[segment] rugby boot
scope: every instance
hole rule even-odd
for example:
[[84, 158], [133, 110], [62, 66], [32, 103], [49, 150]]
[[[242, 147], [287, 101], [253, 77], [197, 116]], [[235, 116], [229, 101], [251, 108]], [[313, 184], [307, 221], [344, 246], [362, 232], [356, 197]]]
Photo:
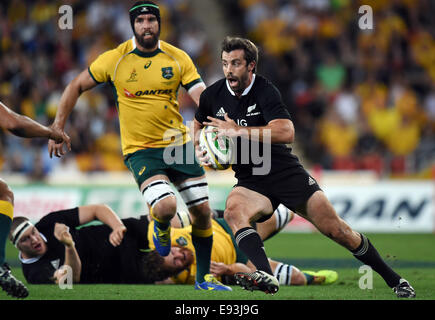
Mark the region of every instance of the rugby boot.
[[198, 290], [202, 290], [213, 291], [211, 290], [220, 291], [232, 291], [232, 288], [223, 284], [216, 279], [212, 274], [206, 274], [204, 277], [204, 282], [200, 283], [196, 281], [195, 284], [195, 289]]
[[252, 273], [247, 273], [239, 272], [234, 275], [236, 283], [246, 290], [259, 290], [264, 292], [267, 294], [275, 294], [279, 289], [279, 283], [277, 279], [273, 276], [263, 271], [258, 270]]

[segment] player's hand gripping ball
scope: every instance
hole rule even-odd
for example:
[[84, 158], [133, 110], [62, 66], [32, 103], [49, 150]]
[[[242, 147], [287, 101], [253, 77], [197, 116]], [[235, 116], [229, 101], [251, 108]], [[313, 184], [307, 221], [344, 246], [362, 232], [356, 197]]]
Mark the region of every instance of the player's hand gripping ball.
[[208, 156], [211, 167], [217, 170], [224, 170], [230, 167], [233, 162], [235, 151], [234, 143], [232, 139], [225, 136], [217, 137], [217, 133], [212, 126], [204, 126], [201, 131], [199, 141], [199, 145], [201, 149], [206, 151], [206, 156]]

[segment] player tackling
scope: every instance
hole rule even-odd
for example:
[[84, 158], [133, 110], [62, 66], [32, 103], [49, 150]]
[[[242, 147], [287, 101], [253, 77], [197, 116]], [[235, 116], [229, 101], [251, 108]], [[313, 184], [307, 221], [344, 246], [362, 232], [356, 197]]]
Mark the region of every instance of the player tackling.
[[[246, 140], [257, 142], [260, 150], [268, 150], [264, 146], [270, 140], [270, 166], [269, 172], [257, 175], [254, 169], [260, 165], [250, 159], [249, 163], [240, 162], [241, 151], [240, 146], [244, 143], [237, 143], [237, 161], [232, 167], [238, 181], [226, 200], [225, 219], [231, 228], [240, 248], [258, 269], [252, 273], [237, 273], [236, 277], [240, 285], [246, 289], [262, 290], [267, 293], [278, 292], [279, 284], [272, 271], [264, 249], [263, 242], [251, 223], [268, 219], [280, 203], [307, 219], [322, 233], [347, 249], [359, 260], [380, 274], [399, 298], [415, 298], [415, 292], [408, 282], [395, 272], [384, 262], [375, 248], [366, 236], [351, 229], [347, 223], [338, 216], [333, 207], [315, 180], [303, 167], [288, 145], [294, 141], [295, 131], [289, 114], [276, 87], [267, 79], [256, 73], [258, 58], [258, 49], [249, 39], [226, 37], [222, 44], [221, 52], [222, 66], [225, 77], [207, 88], [201, 95], [199, 107], [195, 116], [195, 143], [197, 155], [200, 161], [206, 165], [208, 158], [199, 147], [197, 134], [204, 125], [216, 126], [219, 135], [226, 135], [239, 141]], [[241, 126], [237, 124], [242, 122], [247, 126]]]

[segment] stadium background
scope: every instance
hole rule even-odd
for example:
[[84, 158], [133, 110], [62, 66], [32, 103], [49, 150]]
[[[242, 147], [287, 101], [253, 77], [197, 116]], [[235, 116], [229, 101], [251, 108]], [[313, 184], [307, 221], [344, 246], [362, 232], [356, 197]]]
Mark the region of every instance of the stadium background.
[[[412, 261], [427, 271], [435, 269], [435, 255], [428, 248], [435, 240], [435, 42], [434, 1], [388, 0], [310, 0], [306, 1], [252, 0], [163, 0], [156, 2], [160, 5], [162, 18], [161, 38], [185, 50], [192, 58], [207, 85], [222, 77], [219, 46], [224, 35], [238, 35], [248, 37], [260, 46], [259, 73], [271, 79], [278, 87], [295, 123], [296, 135], [294, 151], [331, 199], [338, 212], [358, 231], [383, 233], [374, 236], [401, 247], [402, 256], [393, 259]], [[132, 36], [127, 10], [134, 1], [83, 1], [11, 0], [0, 3], [0, 100], [16, 111], [48, 125], [52, 122], [62, 92], [68, 82], [100, 54]], [[120, 149], [119, 128], [114, 98], [108, 86], [100, 86], [81, 95], [65, 129], [72, 139], [72, 151], [62, 158], [49, 159], [45, 140], [18, 138], [6, 132], [0, 132], [0, 174], [11, 186], [15, 194], [15, 215], [25, 215], [34, 221], [51, 211], [82, 204], [102, 202], [111, 205], [121, 217], [133, 216], [147, 212], [133, 179], [123, 164]], [[310, 247], [312, 255], [293, 252], [284, 243], [293, 243], [306, 234], [322, 244], [329, 241], [318, 236], [309, 223], [298, 216], [278, 238], [280, 245], [269, 245], [273, 257], [298, 258], [302, 263], [319, 258], [335, 258], [324, 251], [316, 251], [317, 242]], [[213, 208], [223, 208], [234, 180], [231, 170], [223, 172], [207, 171]], [[374, 30], [358, 29], [358, 7], [369, 4], [373, 10]], [[73, 8], [73, 30], [60, 30], [58, 23], [60, 18], [59, 7], [66, 4]], [[181, 88], [179, 95], [180, 109], [186, 123], [193, 119], [194, 104]], [[343, 266], [340, 255], [334, 259], [320, 262], [331, 267]], [[8, 253], [13, 265], [19, 266], [13, 247]]]

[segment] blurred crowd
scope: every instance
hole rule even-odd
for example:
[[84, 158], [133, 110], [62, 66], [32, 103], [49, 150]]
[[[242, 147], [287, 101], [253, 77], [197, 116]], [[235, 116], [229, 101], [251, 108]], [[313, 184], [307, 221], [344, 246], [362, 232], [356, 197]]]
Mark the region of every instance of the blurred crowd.
[[[239, 31], [261, 46], [259, 71], [276, 83], [283, 95], [295, 122], [297, 146], [301, 150], [304, 160], [312, 166], [336, 170], [373, 170], [383, 177], [429, 177], [434, 174], [435, 156], [435, 21], [433, 17], [435, 2], [427, 0], [416, 1], [410, 0], [310, 0], [302, 1], [258, 0], [239, 0], [226, 11], [243, 26]], [[370, 5], [373, 15], [373, 29], [361, 29], [359, 22], [368, 22], [364, 16], [368, 11], [358, 9], [364, 5]]]
[[[431, 15], [435, 10], [434, 1], [388, 0], [308, 0], [304, 1], [256, 0], [218, 1], [222, 6], [226, 24], [236, 34], [248, 37], [260, 46], [259, 72], [272, 80], [280, 90], [295, 124], [298, 151], [305, 165], [337, 170], [375, 170], [381, 177], [404, 176], [430, 177], [435, 160], [435, 23]], [[0, 100], [14, 110], [47, 125], [52, 122], [63, 90], [72, 79], [101, 53], [132, 37], [128, 8], [136, 1], [119, 1], [111, 0], [89, 1], [9, 0], [0, 3]], [[101, 85], [81, 96], [68, 121], [66, 130], [72, 139], [72, 152], [62, 159], [49, 159], [45, 141], [21, 139], [4, 132], [0, 134], [1, 171], [23, 173], [39, 181], [49, 174], [59, 172], [64, 173], [126, 170], [121, 156], [118, 118], [111, 86]], [[192, 0], [160, 0], [162, 23], [161, 38], [185, 50], [196, 64], [206, 84], [211, 84], [217, 76], [208, 38], [194, 13]], [[373, 29], [362, 30], [358, 26], [358, 7], [365, 4], [373, 9]], [[70, 31], [59, 28], [59, 6], [69, 4], [74, 12], [73, 27]], [[180, 90], [179, 99], [181, 113], [187, 123], [194, 117], [194, 104], [184, 91]]]

